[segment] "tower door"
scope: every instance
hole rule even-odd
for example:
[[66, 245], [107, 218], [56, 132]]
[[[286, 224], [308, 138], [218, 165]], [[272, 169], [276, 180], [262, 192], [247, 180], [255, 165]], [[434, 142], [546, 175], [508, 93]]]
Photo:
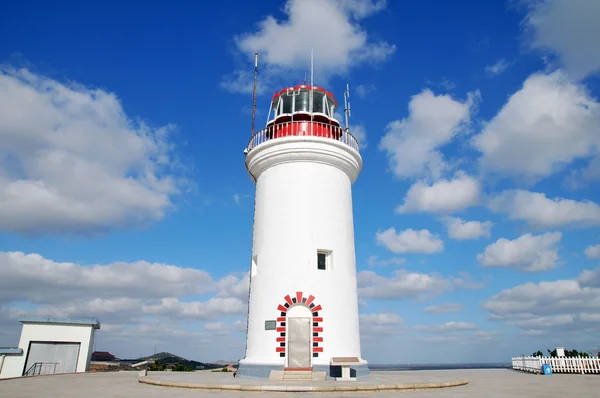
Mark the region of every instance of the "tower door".
[[307, 368], [311, 367], [311, 318], [301, 318], [293, 317], [287, 319], [288, 323], [287, 327], [288, 339], [288, 367], [293, 368]]

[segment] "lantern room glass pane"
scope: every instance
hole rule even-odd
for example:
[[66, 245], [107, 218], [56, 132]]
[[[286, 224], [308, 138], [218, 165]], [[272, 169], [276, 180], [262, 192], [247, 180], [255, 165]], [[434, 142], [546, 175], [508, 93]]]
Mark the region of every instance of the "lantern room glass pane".
[[283, 105], [283, 114], [287, 114], [292, 113], [292, 105], [293, 97], [291, 96], [286, 95], [282, 95]]
[[310, 110], [309, 101], [310, 103], [310, 94], [309, 90], [303, 89], [301, 89], [299, 95], [296, 96], [295, 105], [295, 112], [309, 112]]
[[313, 112], [324, 113], [324, 93], [315, 90], [314, 92], [313, 90], [313, 101], [314, 103], [313, 108]]
[[276, 98], [273, 102], [272, 108], [273, 112], [273, 119], [276, 119], [279, 115], [280, 106], [279, 105], [280, 98]]

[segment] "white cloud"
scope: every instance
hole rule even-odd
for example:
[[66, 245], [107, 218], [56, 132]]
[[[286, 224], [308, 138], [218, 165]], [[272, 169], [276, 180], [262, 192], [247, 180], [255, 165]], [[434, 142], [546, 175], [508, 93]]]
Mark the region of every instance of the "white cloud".
[[511, 65], [503, 58], [499, 60], [494, 64], [485, 67], [485, 71], [490, 75], [495, 76], [501, 74]]
[[425, 273], [411, 272], [403, 269], [393, 271], [391, 277], [385, 277], [371, 271], [362, 271], [357, 274], [358, 292], [361, 299], [367, 298], [386, 299], [411, 298], [420, 301], [434, 298], [454, 288], [471, 289], [481, 289], [484, 284], [473, 282], [468, 274], [460, 272], [458, 277], [452, 276], [445, 278], [441, 275], [437, 273]]
[[233, 194], [232, 196], [233, 200], [236, 205], [240, 205], [241, 202], [241, 198], [239, 194]]
[[166, 211], [173, 207], [172, 198], [179, 193], [181, 182], [174, 173], [178, 165], [169, 136], [174, 127], [170, 125], [153, 127], [140, 120], [133, 120], [125, 113], [116, 95], [100, 89], [90, 89], [74, 83], [63, 83], [32, 73], [25, 69], [15, 70], [0, 66], [0, 177], [0, 230], [22, 234], [97, 233], [120, 227], [134, 227], [162, 219]]
[[158, 299], [139, 298], [91, 299], [80, 299], [76, 302], [66, 302], [61, 304], [41, 305], [32, 312], [40, 314], [56, 314], [62, 316], [77, 316], [84, 314], [103, 318], [107, 324], [116, 319], [132, 322], [142, 320], [144, 316], [153, 316], [163, 319], [177, 322], [186, 321], [200, 321], [218, 318], [225, 315], [234, 314], [243, 314], [247, 307], [244, 302], [236, 298], [211, 298], [206, 301], [183, 301], [175, 297], [166, 297]]
[[580, 319], [584, 321], [595, 322], [600, 322], [600, 313], [580, 313], [579, 316]]
[[489, 200], [488, 207], [493, 211], [506, 213], [511, 220], [523, 220], [533, 227], [538, 228], [553, 228], [565, 226], [576, 226], [583, 227], [600, 225], [600, 205], [590, 201], [578, 201], [562, 198], [548, 199], [545, 194], [520, 190], [507, 190]]
[[385, 247], [393, 253], [426, 253], [430, 254], [442, 251], [444, 247], [444, 242], [434, 235], [428, 230], [419, 230], [407, 229], [397, 233], [394, 226], [382, 232], [378, 231], [376, 234], [377, 243]]
[[534, 272], [548, 270], [557, 267], [558, 255], [558, 251], [556, 245], [560, 242], [562, 235], [560, 232], [549, 232], [544, 234], [535, 236], [530, 234], [523, 235], [516, 239], [512, 240], [502, 238], [486, 247], [485, 252], [477, 255], [478, 260], [484, 267], [514, 267], [523, 271]]
[[448, 217], [444, 219], [448, 229], [448, 235], [450, 238], [459, 240], [476, 239], [483, 237], [487, 238], [491, 237], [491, 229], [494, 224], [490, 221], [466, 221], [457, 217]]
[[475, 332], [475, 337], [480, 340], [486, 341], [493, 340], [495, 336], [497, 336], [499, 332], [495, 331], [488, 331], [480, 330]]
[[[387, 60], [396, 50], [395, 46], [385, 41], [371, 41], [366, 31], [359, 24], [365, 18], [384, 9], [386, 1], [358, 0], [287, 0], [283, 8], [285, 19], [279, 20], [271, 14], [258, 23], [258, 29], [235, 37], [236, 49], [249, 58], [253, 58], [255, 52], [259, 52], [260, 66], [261, 86], [269, 86], [281, 76], [300, 71], [304, 72], [309, 69], [311, 45], [314, 45], [315, 67], [315, 83], [321, 84], [333, 75], [346, 74], [351, 68], [364, 63], [378, 63]], [[250, 67], [247, 71], [236, 71], [224, 78], [222, 86], [232, 91], [252, 92], [252, 72]]]
[[590, 96], [585, 87], [571, 82], [559, 71], [550, 74], [536, 73], [527, 78], [521, 89], [512, 95], [500, 111], [472, 141], [475, 148], [482, 153], [479, 162], [484, 172], [493, 172], [513, 177], [521, 177], [530, 181], [535, 181], [561, 171], [574, 160], [585, 159], [597, 155], [600, 144], [600, 105]]
[[[247, 310], [247, 278], [230, 275], [216, 281], [205, 271], [171, 265], [141, 261], [128, 263], [117, 262], [106, 265], [83, 265], [66, 262], [56, 262], [36, 254], [26, 254], [19, 252], [0, 252], [0, 317], [7, 315], [11, 322], [0, 322], [0, 337], [4, 338], [3, 329], [12, 330], [8, 323], [16, 322], [16, 316], [23, 312], [65, 317], [99, 317], [103, 326], [98, 338], [127, 352], [132, 350], [132, 339], [136, 340], [135, 349], [150, 349], [154, 344], [167, 345], [178, 342], [180, 348], [187, 344], [185, 337], [204, 342], [195, 353], [201, 356], [203, 351], [211, 352], [210, 344], [215, 342], [215, 336], [189, 331], [199, 322], [207, 322], [206, 329], [214, 328], [217, 323], [227, 324], [227, 317], [243, 315]], [[231, 325], [228, 330], [233, 333], [239, 330]], [[158, 327], [162, 334], [151, 332]]]
[[249, 290], [249, 273], [245, 273], [240, 276], [232, 274], [226, 276], [215, 282], [215, 286], [217, 290], [217, 297], [232, 297], [237, 298], [241, 300], [246, 301], [248, 296]]
[[387, 5], [387, 0], [335, 0], [336, 5], [357, 19], [361, 19], [366, 17], [370, 15], [381, 11], [385, 9]]
[[546, 334], [546, 332], [541, 330], [531, 329], [530, 330], [526, 330], [522, 332], [523, 335], [528, 336], [542, 336]]
[[587, 167], [581, 170], [582, 178], [586, 180], [596, 180], [600, 179], [600, 156], [596, 156], [595, 158], [591, 160]]
[[444, 303], [442, 304], [429, 306], [423, 309], [426, 312], [437, 314], [440, 314], [460, 311], [463, 307], [463, 304], [459, 303]]
[[368, 84], [364, 85], [358, 85], [355, 90], [357, 94], [360, 98], [367, 98], [370, 94], [376, 90], [376, 87], [372, 84]]
[[466, 272], [459, 272], [457, 277], [452, 277], [450, 278], [455, 286], [461, 288], [467, 289], [478, 290], [485, 288], [486, 284], [482, 281], [478, 282], [473, 280], [472, 276]]
[[380, 260], [377, 256], [370, 256], [368, 260], [368, 264], [370, 267], [377, 266], [381, 266], [394, 265], [401, 266], [405, 264], [407, 259], [395, 257], [384, 260]]
[[361, 340], [365, 340], [379, 338], [388, 335], [395, 336], [408, 330], [405, 326], [400, 326], [405, 322], [398, 314], [390, 312], [379, 312], [381, 313], [359, 314], [359, 321], [361, 325], [360, 331], [361, 335]]
[[580, 285], [584, 287], [591, 287], [600, 288], [600, 267], [593, 270], [584, 270], [580, 275], [577, 280]]
[[396, 208], [396, 212], [401, 214], [405, 213], [422, 212], [453, 212], [466, 209], [468, 207], [478, 203], [480, 195], [480, 186], [478, 181], [471, 177], [463, 173], [459, 173], [451, 180], [442, 179], [430, 185], [423, 181], [418, 181], [411, 186], [404, 198], [404, 204]]
[[383, 325], [396, 325], [404, 323], [404, 321], [398, 314], [389, 312], [380, 312], [382, 313], [360, 314], [359, 318], [361, 323], [366, 324], [366, 326]]
[[597, 50], [597, 39], [600, 35], [600, 26], [598, 22], [600, 18], [600, 3], [596, 1], [580, 0], [557, 0], [531, 1], [531, 6], [525, 19], [525, 26], [531, 34], [529, 45], [533, 48], [550, 51], [558, 56], [560, 60], [567, 68], [572, 76], [579, 79], [595, 73], [600, 72], [600, 54]]
[[547, 328], [564, 325], [573, 324], [574, 322], [574, 316], [571, 314], [566, 315], [541, 316], [537, 316], [531, 317], [527, 319], [522, 319], [508, 322], [511, 324], [519, 327], [524, 329], [537, 328]]
[[[223, 77], [220, 83], [221, 87], [226, 90], [235, 93], [252, 94], [254, 89], [254, 69], [243, 70], [241, 69], [232, 72]], [[259, 73], [257, 77], [257, 85], [256, 87], [257, 95], [265, 94], [274, 84], [272, 75], [276, 72], [271, 68], [267, 67], [266, 74], [259, 62]], [[252, 111], [250, 108], [250, 115]]]
[[211, 322], [213, 323], [208, 323], [204, 325], [204, 328], [209, 331], [214, 332], [219, 332], [225, 330], [226, 327], [224, 323], [222, 322]]
[[25, 300], [37, 303], [61, 303], [67, 300], [84, 297], [113, 299], [118, 297], [143, 298], [158, 298], [176, 295], [181, 296], [207, 293], [215, 289], [215, 282], [207, 272], [190, 268], [182, 268], [172, 265], [141, 261], [135, 262], [117, 262], [107, 265], [82, 266], [74, 263], [52, 261], [37, 254], [25, 254], [21, 252], [0, 252], [0, 301], [11, 300]]
[[411, 298], [419, 300], [429, 299], [437, 296], [448, 290], [452, 289], [453, 285], [452, 281], [434, 273], [427, 274], [423, 273], [414, 273], [404, 270], [395, 270], [390, 278], [383, 277], [371, 271], [362, 271], [357, 274], [358, 290], [359, 296], [366, 298], [386, 299], [397, 298]]
[[588, 258], [592, 259], [596, 259], [600, 258], [600, 244], [595, 244], [597, 245], [592, 245], [588, 246], [585, 250], [585, 254]]
[[468, 128], [475, 103], [479, 93], [470, 93], [464, 103], [454, 99], [449, 95], [435, 95], [430, 89], [426, 89], [412, 97], [409, 103], [409, 116], [403, 119], [390, 122], [387, 126], [385, 135], [380, 142], [380, 149], [386, 151], [392, 171], [398, 178], [424, 177], [438, 179], [448, 168], [440, 149], [451, 141], [454, 137]]
[[415, 326], [416, 331], [417, 330], [430, 332], [437, 333], [442, 333], [460, 331], [466, 331], [478, 329], [476, 325], [472, 323], [450, 321], [443, 324], [435, 325], [421, 325]]
[[503, 290], [482, 303], [482, 307], [492, 313], [492, 319], [504, 321], [520, 328], [530, 335], [539, 335], [551, 333], [556, 336], [569, 331], [579, 335], [583, 330], [588, 329], [590, 334], [596, 334], [600, 329], [600, 319], [593, 315], [600, 313], [600, 268], [592, 271], [586, 270], [576, 280], [560, 280], [535, 283], [530, 282]]
[[367, 135], [365, 127], [362, 125], [351, 125], [349, 130], [351, 135], [355, 137], [359, 144], [361, 150], [362, 150], [366, 149], [368, 145], [367, 140]]
[[455, 89], [456, 88], [456, 84], [453, 82], [445, 78], [443, 78], [439, 85], [441, 87], [448, 91], [451, 91]]
[[418, 342], [430, 344], [447, 343], [456, 343], [460, 342], [461, 338], [462, 337], [454, 335], [451, 335], [447, 336], [432, 336], [420, 337], [416, 339]]

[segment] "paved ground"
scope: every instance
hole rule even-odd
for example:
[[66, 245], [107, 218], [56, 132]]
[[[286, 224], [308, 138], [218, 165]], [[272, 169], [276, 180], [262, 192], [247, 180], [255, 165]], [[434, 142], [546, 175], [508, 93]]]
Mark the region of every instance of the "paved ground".
[[299, 386], [312, 387], [317, 391], [326, 389], [322, 387], [345, 386], [354, 387], [363, 385], [365, 389], [376, 390], [378, 385], [417, 384], [433, 383], [438, 385], [444, 382], [450, 382], [454, 385], [464, 384], [464, 378], [454, 376], [452, 372], [439, 372], [372, 372], [370, 377], [359, 379], [355, 381], [286, 381], [273, 381], [260, 379], [234, 378], [231, 373], [211, 372], [192, 373], [188, 372], [148, 372], [147, 379], [159, 380], [173, 382], [180, 385], [189, 383], [204, 385], [225, 385], [224, 390], [231, 389], [226, 386], [250, 386], [295, 387]]
[[[510, 370], [451, 370], [442, 371], [372, 372], [373, 377], [395, 383], [414, 382], [422, 382], [463, 378], [469, 379], [469, 384], [465, 386], [443, 389], [417, 391], [328, 393], [299, 393], [215, 391], [207, 391], [153, 386], [137, 383], [137, 372], [104, 373], [46, 376], [0, 381], [0, 397], [7, 398], [52, 397], [71, 398], [92, 396], [96, 398], [108, 397], [137, 398], [171, 397], [176, 398], [199, 397], [236, 397], [254, 395], [264, 398], [268, 395], [275, 397], [322, 396], [339, 397], [429, 397], [443, 398], [452, 397], [534, 397], [553, 398], [600, 397], [600, 375], [566, 375], [556, 374], [549, 376], [544, 376], [522, 373]], [[231, 375], [209, 374], [198, 372], [198, 381], [209, 382], [206, 378], [227, 377], [227, 384], [231, 383]], [[191, 377], [193, 374], [179, 374], [175, 377]]]

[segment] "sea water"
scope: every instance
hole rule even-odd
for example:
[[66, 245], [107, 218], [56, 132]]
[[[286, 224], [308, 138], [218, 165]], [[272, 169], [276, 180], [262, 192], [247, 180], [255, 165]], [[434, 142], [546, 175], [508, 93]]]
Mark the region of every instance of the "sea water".
[[512, 367], [511, 363], [462, 363], [452, 364], [380, 364], [368, 364], [370, 371], [403, 371], [426, 370], [442, 370], [465, 369], [511, 369]]

